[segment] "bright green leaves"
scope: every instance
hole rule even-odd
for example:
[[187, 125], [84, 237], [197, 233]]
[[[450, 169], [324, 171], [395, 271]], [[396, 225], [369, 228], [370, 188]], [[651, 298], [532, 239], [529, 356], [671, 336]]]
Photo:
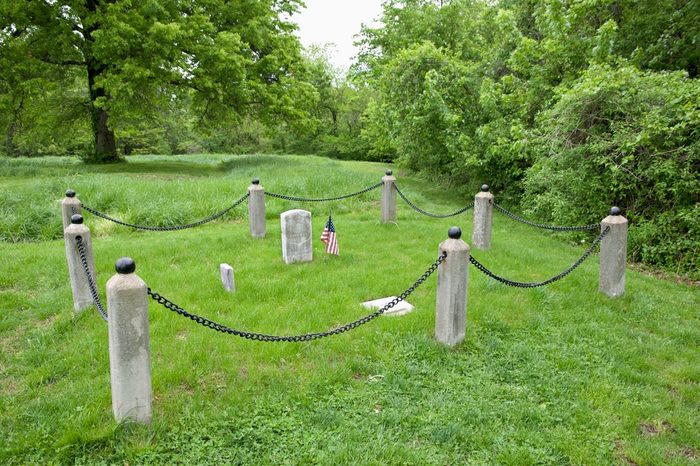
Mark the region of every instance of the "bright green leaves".
[[[74, 0], [17, 2], [9, 0], [0, 0], [3, 22], [0, 26], [0, 60], [6, 60], [6, 70], [17, 70], [31, 63], [32, 75], [56, 82], [56, 77], [50, 73], [65, 74], [66, 66], [80, 67], [87, 78], [81, 85], [89, 91], [91, 112], [84, 114], [93, 120], [96, 145], [122, 135], [131, 139], [148, 121], [155, 122], [154, 115], [169, 113], [171, 107], [184, 106], [199, 113], [199, 121], [205, 123], [254, 115], [263, 118], [299, 118], [298, 98], [303, 98], [305, 85], [298, 80], [300, 55], [299, 40], [292, 34], [294, 27], [280, 15], [295, 11], [299, 2], [290, 0], [240, 1], [209, 0], [81, 1]], [[116, 159], [116, 145], [95, 148], [99, 158]], [[106, 119], [107, 125], [94, 123]]]

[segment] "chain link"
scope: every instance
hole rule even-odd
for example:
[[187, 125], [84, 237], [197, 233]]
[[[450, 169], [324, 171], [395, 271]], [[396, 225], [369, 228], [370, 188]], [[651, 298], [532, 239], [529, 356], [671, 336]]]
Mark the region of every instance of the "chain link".
[[81, 262], [89, 285], [90, 291], [93, 301], [103, 320], [107, 323], [108, 319], [107, 314], [101, 302], [95, 282], [89, 269], [85, 247], [82, 241], [82, 237], [77, 235], [75, 239]]
[[420, 208], [408, 199], [399, 188], [395, 183], [394, 188], [402, 199], [412, 208], [416, 211], [424, 215], [435, 218], [447, 218], [455, 216], [461, 214], [474, 207], [473, 203], [469, 204], [463, 208], [449, 214], [436, 214], [430, 213]]
[[235, 208], [243, 202], [250, 196], [248, 192], [229, 207], [206, 218], [193, 223], [175, 226], [161, 227], [132, 224], [109, 216], [93, 208], [81, 203], [81, 207], [91, 213], [106, 220], [125, 226], [141, 230], [156, 231], [174, 231], [197, 227], [210, 222], [221, 217], [231, 210]]
[[589, 257], [597, 245], [606, 235], [609, 231], [611, 227], [607, 226], [578, 260], [571, 266], [557, 275], [544, 281], [531, 283], [514, 281], [496, 275], [479, 262], [472, 256], [470, 256], [470, 262], [479, 270], [488, 276], [508, 286], [523, 288], [534, 288], [550, 284], [564, 277], [570, 273], [575, 269]]
[[281, 336], [250, 332], [237, 330], [212, 321], [206, 318], [188, 312], [178, 305], [159, 294], [154, 292], [149, 287], [148, 292], [151, 298], [166, 308], [178, 314], [213, 330], [251, 340], [269, 342], [299, 342], [310, 341], [347, 332], [369, 322], [390, 309], [400, 302], [404, 300], [430, 276], [447, 257], [447, 253], [443, 252], [433, 264], [407, 289], [397, 297], [376, 311], [352, 322], [328, 331], [322, 332], [288, 336]]
[[555, 226], [535, 223], [527, 220], [509, 211], [497, 204], [493, 202], [493, 206], [498, 210], [507, 216], [517, 221], [534, 227], [555, 231], [581, 231], [594, 230], [599, 227], [599, 224], [592, 224], [580, 226]]
[[359, 191], [352, 193], [335, 197], [323, 198], [307, 198], [297, 197], [279, 194], [274, 193], [266, 191], [264, 194], [271, 197], [285, 200], [289, 201], [308, 202], [320, 202], [335, 201], [344, 199], [360, 195], [373, 190], [383, 185], [383, 181], [380, 182]]

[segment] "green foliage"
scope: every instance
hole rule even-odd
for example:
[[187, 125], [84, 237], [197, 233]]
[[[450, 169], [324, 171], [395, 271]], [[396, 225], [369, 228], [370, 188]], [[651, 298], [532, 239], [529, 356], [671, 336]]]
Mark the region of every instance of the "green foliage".
[[700, 88], [682, 72], [670, 73], [641, 72], [633, 67], [612, 68], [605, 66], [592, 66], [570, 87], [561, 88], [551, 109], [542, 114], [539, 125], [540, 156], [528, 175], [525, 203], [541, 216], [559, 222], [569, 222], [575, 219], [594, 221], [612, 204], [622, 206], [631, 222], [631, 257], [656, 266], [697, 274], [697, 262], [700, 234], [697, 212], [700, 201]]
[[[304, 104], [311, 87], [298, 79], [300, 51], [299, 41], [292, 33], [294, 26], [285, 19], [297, 9], [298, 2], [294, 0], [245, 1], [241, 2], [154, 0], [139, 2], [76, 1], [30, 2], [25, 5], [11, 0], [2, 0], [0, 4], [0, 55], [10, 70], [29, 69], [33, 77], [50, 82], [70, 69], [81, 73], [80, 90], [87, 95], [86, 104], [94, 138], [94, 150], [85, 158], [92, 161], [117, 161], [115, 137], [124, 136], [124, 145], [134, 145], [130, 140], [139, 135], [145, 142], [144, 146], [161, 150], [165, 147], [153, 142], [162, 126], [155, 123], [151, 116], [163, 108], [184, 106], [200, 117], [201, 122], [233, 120], [251, 114], [270, 122], [287, 119], [293, 121], [305, 117]], [[10, 107], [16, 110], [21, 106], [10, 98]], [[19, 86], [10, 82], [10, 90]]]
[[698, 198], [697, 113], [698, 33], [700, 14], [697, 2], [599, 0], [575, 2], [544, 0], [487, 2], [462, 0], [442, 1], [400, 0], [385, 2], [381, 28], [364, 28], [360, 42], [364, 49], [356, 70], [376, 92], [376, 100], [368, 104], [363, 134], [372, 154], [388, 154], [406, 167], [474, 189], [484, 181], [493, 187], [499, 197], [519, 204], [544, 220], [571, 223], [597, 221], [613, 202], [625, 208], [632, 222], [631, 258], [676, 271], [695, 274], [699, 239], [693, 216]]

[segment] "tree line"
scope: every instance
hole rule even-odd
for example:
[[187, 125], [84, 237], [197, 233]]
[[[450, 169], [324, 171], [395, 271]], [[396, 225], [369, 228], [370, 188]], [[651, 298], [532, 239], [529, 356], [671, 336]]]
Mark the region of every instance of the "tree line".
[[5, 155], [77, 154], [87, 161], [116, 162], [127, 153], [262, 152], [311, 153], [349, 159], [391, 161], [469, 193], [488, 182], [501, 197], [541, 220], [567, 224], [597, 221], [611, 204], [620, 205], [632, 222], [630, 252], [632, 259], [698, 277], [697, 259], [700, 240], [700, 70], [700, 1], [683, 0], [386, 0], [378, 27], [364, 27], [357, 38], [361, 51], [349, 74], [335, 70], [328, 60], [333, 48], [319, 46], [304, 50], [294, 34], [293, 14], [302, 6], [299, 0], [145, 0], [141, 2], [96, 0], [0, 0], [0, 124]]

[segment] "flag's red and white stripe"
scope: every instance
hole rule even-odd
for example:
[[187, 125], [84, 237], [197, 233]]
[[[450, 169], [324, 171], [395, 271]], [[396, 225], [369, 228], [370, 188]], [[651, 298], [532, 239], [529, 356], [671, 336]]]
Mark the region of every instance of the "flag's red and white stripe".
[[329, 218], [324, 228], [324, 230], [320, 238], [322, 242], [326, 243], [326, 253], [332, 254], [339, 255], [339, 250], [337, 241], [335, 228], [332, 219], [329, 214]]

